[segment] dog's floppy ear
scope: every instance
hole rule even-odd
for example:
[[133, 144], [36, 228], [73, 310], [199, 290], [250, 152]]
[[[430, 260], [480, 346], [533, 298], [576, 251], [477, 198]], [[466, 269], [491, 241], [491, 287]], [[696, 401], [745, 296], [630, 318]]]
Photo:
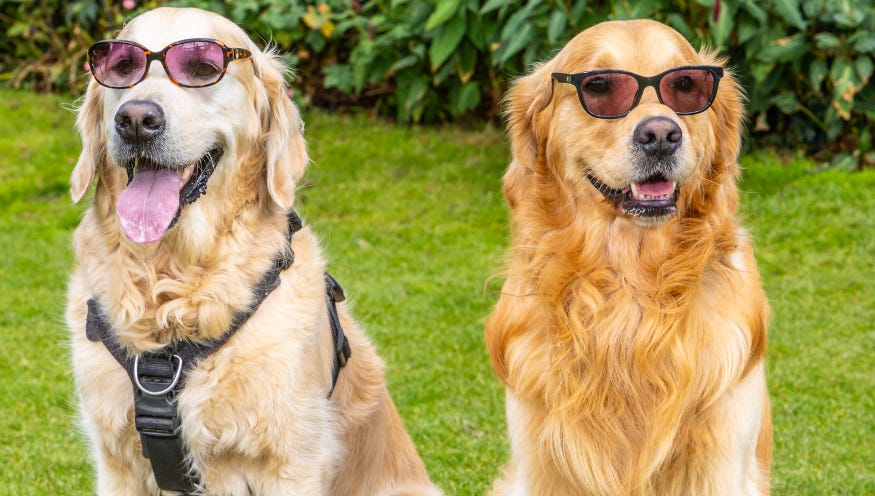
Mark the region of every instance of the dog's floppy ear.
[[92, 184], [97, 171], [98, 164], [102, 163], [105, 159], [106, 150], [102, 143], [106, 143], [103, 137], [104, 132], [102, 115], [103, 111], [103, 90], [95, 81], [91, 81], [86, 91], [84, 101], [77, 114], [76, 125], [82, 140], [83, 147], [70, 179], [71, 186], [70, 191], [71, 197], [74, 203], [78, 202], [87, 192]]
[[[717, 135], [714, 165], [723, 169], [715, 172], [728, 172], [731, 178], [739, 175], [738, 159], [742, 141], [742, 132], [745, 119], [744, 107], [745, 96], [732, 71], [725, 68], [724, 77], [720, 80], [717, 95], [712, 105], [713, 110], [712, 127]], [[710, 65], [725, 66], [725, 60], [718, 59], [715, 52], [701, 52], [700, 56], [704, 65]]]
[[507, 121], [507, 130], [511, 142], [512, 160], [503, 178], [505, 198], [512, 209], [517, 205], [527, 179], [531, 175], [539, 160], [544, 160], [544, 138], [550, 117], [545, 110], [552, 99], [553, 87], [550, 75], [552, 64], [547, 63], [535, 68], [534, 72], [515, 80], [504, 99], [504, 110]]
[[262, 143], [267, 171], [267, 189], [272, 200], [282, 209], [290, 209], [294, 200], [296, 184], [303, 174], [309, 160], [303, 135], [303, 123], [298, 110], [288, 95], [284, 79], [285, 68], [274, 54], [257, 51], [254, 56], [255, 72], [263, 87], [266, 100], [259, 103], [259, 109], [263, 134]]

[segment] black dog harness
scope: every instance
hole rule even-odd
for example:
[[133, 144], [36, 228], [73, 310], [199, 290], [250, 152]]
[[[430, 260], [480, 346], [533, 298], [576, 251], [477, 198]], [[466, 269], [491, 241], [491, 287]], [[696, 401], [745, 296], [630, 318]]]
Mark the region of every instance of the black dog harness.
[[[273, 264], [253, 289], [255, 299], [247, 309], [235, 315], [230, 327], [220, 339], [205, 343], [181, 341], [172, 344], [159, 351], [145, 353], [132, 357], [118, 341], [96, 299], [89, 299], [85, 334], [90, 341], [102, 343], [128, 374], [133, 386], [135, 427], [140, 434], [143, 456], [149, 459], [158, 485], [162, 492], [185, 495], [196, 491], [200, 480], [188, 465], [181, 435], [181, 422], [177, 410], [177, 397], [182, 390], [189, 372], [202, 360], [223, 346], [248, 320], [257, 310], [266, 297], [280, 284], [280, 274], [291, 266], [294, 260], [294, 253], [291, 248], [291, 238], [302, 226], [301, 218], [292, 210], [288, 217], [288, 242], [284, 251], [274, 259]], [[341, 369], [352, 354], [338, 317], [336, 303], [345, 299], [342, 288], [331, 276], [325, 273], [326, 301], [335, 347], [332, 381], [327, 397], [332, 394]]]

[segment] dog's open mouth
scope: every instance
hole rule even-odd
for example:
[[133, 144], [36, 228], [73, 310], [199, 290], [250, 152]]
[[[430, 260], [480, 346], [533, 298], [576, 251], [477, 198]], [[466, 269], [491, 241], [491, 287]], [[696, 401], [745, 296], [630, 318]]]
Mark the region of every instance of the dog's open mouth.
[[587, 173], [587, 177], [596, 189], [600, 191], [604, 197], [620, 209], [624, 214], [634, 217], [652, 218], [663, 217], [676, 213], [679, 190], [676, 182], [670, 181], [661, 175], [655, 175], [641, 182], [631, 183], [628, 187], [621, 189], [615, 189], [608, 186], [592, 175]]
[[156, 163], [144, 156], [137, 154], [126, 166], [128, 177], [128, 184], [117, 200], [116, 209], [122, 229], [130, 240], [136, 243], [150, 243], [160, 240], [169, 228], [174, 225], [180, 214], [182, 207], [195, 201], [198, 197], [206, 192], [207, 182], [223, 152], [222, 148], [216, 147], [208, 151], [199, 159], [189, 164], [177, 165], [168, 165]]

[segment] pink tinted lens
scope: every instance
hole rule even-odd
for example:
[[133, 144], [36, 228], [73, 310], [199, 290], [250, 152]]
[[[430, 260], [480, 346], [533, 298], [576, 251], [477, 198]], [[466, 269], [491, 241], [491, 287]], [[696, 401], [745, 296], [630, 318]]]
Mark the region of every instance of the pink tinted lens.
[[665, 74], [659, 84], [660, 93], [663, 103], [678, 113], [690, 113], [704, 110], [712, 100], [714, 88], [714, 75], [709, 71], [702, 69], [682, 69]]
[[96, 45], [91, 50], [91, 68], [95, 78], [102, 83], [114, 87], [127, 87], [137, 83], [143, 76], [146, 66], [146, 55], [141, 47], [125, 43], [114, 43], [110, 42]]
[[212, 84], [220, 79], [224, 70], [224, 57], [223, 48], [214, 42], [204, 41], [192, 41], [175, 45], [167, 49], [165, 59], [166, 67], [171, 78], [180, 85], [197, 87]]
[[628, 74], [618, 73], [601, 73], [585, 77], [580, 86], [581, 96], [587, 110], [594, 115], [610, 117], [623, 115], [632, 108], [638, 88], [638, 83], [636, 79]]

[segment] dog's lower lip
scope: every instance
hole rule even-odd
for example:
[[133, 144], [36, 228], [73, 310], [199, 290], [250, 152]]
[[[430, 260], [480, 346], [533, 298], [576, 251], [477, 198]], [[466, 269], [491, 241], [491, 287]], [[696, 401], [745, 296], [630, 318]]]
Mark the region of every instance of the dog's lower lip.
[[182, 204], [189, 204], [194, 202], [202, 195], [206, 193], [207, 183], [213, 172], [224, 151], [222, 148], [217, 146], [211, 149], [207, 152], [198, 160], [191, 165], [191, 172], [188, 180], [184, 182], [180, 192]]
[[[679, 195], [679, 188], [676, 182], [668, 181], [662, 177], [653, 177], [637, 183], [633, 183], [622, 189], [614, 189], [607, 185], [591, 174], [587, 174], [587, 177], [595, 188], [609, 201], [615, 205], [623, 214], [635, 217], [663, 217], [677, 212], [677, 199]], [[664, 192], [657, 195], [645, 195], [642, 190], [648, 190], [650, 185], [661, 184], [657, 189]], [[671, 192], [666, 191], [669, 182], [671, 186]]]
[[[663, 181], [656, 183], [633, 183], [624, 197], [620, 205], [621, 210], [628, 215], [642, 217], [660, 217], [673, 214], [677, 211], [678, 188], [676, 183]], [[662, 191], [660, 194], [647, 194], [642, 191], [652, 190]], [[647, 186], [655, 184], [656, 187], [648, 188]]]

